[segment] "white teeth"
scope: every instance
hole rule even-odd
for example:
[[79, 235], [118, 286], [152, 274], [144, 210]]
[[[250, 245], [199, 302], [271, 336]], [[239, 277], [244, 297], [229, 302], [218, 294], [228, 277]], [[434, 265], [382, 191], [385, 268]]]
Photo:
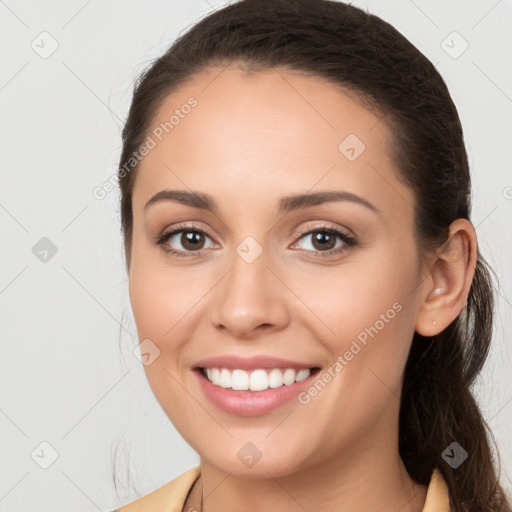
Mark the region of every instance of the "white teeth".
[[296, 382], [299, 382], [307, 378], [310, 374], [310, 370], [308, 369], [302, 369], [298, 371], [296, 376], [295, 379]]
[[223, 369], [230, 377], [231, 382], [231, 386], [225, 386], [230, 387], [234, 390], [249, 390], [249, 374], [245, 371], [240, 369], [236, 369], [232, 371], [231, 375], [228, 369]]
[[290, 385], [294, 383], [295, 382], [296, 370], [289, 368], [287, 369], [286, 369], [283, 375], [283, 383], [286, 385]]
[[220, 383], [220, 370], [217, 368], [212, 368], [211, 371], [211, 375], [210, 379], [215, 385], [219, 385]]
[[219, 385], [222, 387], [227, 388], [231, 387], [231, 375], [229, 371], [229, 370], [223, 368], [220, 372], [220, 376]]
[[270, 388], [274, 388], [281, 387], [283, 384], [283, 375], [280, 369], [275, 368], [270, 371], [270, 373], [268, 377], [268, 384]]
[[236, 369], [232, 370], [224, 368], [205, 368], [207, 377], [213, 384], [225, 388], [231, 388], [234, 390], [241, 390], [262, 391], [271, 388], [277, 388], [284, 385], [289, 386], [295, 382], [299, 382], [309, 377], [311, 371], [308, 367], [297, 371], [292, 368], [286, 368], [284, 371], [278, 368], [274, 368], [269, 371], [262, 369], [253, 370], [251, 373], [241, 369]]
[[[266, 371], [262, 369], [259, 369], [252, 372], [250, 376], [249, 383], [249, 389], [253, 391], [259, 391], [264, 390], [268, 388], [268, 377]], [[234, 373], [238, 370], [234, 370], [233, 375]]]

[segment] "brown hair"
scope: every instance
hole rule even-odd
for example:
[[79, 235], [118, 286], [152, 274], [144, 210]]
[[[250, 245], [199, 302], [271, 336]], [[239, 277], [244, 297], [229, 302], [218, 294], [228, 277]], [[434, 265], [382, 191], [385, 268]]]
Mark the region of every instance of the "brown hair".
[[[204, 70], [235, 63], [247, 71], [274, 68], [297, 71], [328, 80], [384, 116], [393, 133], [393, 152], [399, 177], [413, 189], [415, 197], [415, 233], [420, 251], [434, 250], [446, 242], [449, 225], [458, 218], [469, 219], [471, 187], [468, 160], [458, 113], [443, 79], [429, 60], [389, 23], [354, 6], [331, 0], [243, 0], [213, 12], [185, 33], [137, 79], [127, 120], [122, 133], [123, 147], [120, 161], [121, 219], [127, 266], [129, 270], [132, 238], [132, 195], [138, 165], [126, 173], [126, 164], [146, 139], [155, 113], [167, 95]], [[490, 443], [494, 439], [470, 390], [485, 361], [491, 340], [495, 297], [489, 267], [478, 251], [477, 266], [464, 310], [447, 328], [430, 339], [415, 333], [405, 370], [399, 421], [399, 451], [408, 472], [415, 481], [427, 486], [433, 469], [438, 466], [447, 482], [453, 511], [511, 511], [500, 484]], [[441, 453], [455, 441], [468, 453], [468, 457], [456, 470], [446, 462]]]

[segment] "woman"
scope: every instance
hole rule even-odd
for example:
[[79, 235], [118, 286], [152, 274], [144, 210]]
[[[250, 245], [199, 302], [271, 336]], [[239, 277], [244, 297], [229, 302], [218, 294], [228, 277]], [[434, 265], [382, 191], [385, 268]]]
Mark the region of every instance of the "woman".
[[390, 24], [355, 7], [325, 0], [244, 0], [212, 13], [184, 34], [139, 78], [124, 131], [120, 170], [121, 212], [131, 301], [149, 383], [159, 403], [179, 432], [200, 455], [200, 465], [119, 511], [317, 510], [429, 512], [510, 510], [493, 463], [487, 428], [470, 389], [486, 358], [492, 333], [493, 291], [487, 264], [480, 254], [470, 216], [470, 178], [461, 125], [446, 85], [432, 64]]

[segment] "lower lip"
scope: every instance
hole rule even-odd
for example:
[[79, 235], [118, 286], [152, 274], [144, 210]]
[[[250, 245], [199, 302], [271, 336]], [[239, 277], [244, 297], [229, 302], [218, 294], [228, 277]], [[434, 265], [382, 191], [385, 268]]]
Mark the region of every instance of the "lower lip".
[[223, 411], [241, 416], [258, 416], [269, 412], [278, 408], [291, 400], [310, 385], [312, 381], [316, 376], [318, 370], [314, 371], [310, 376], [300, 382], [296, 382], [290, 385], [284, 385], [278, 388], [268, 388], [264, 391], [234, 390], [230, 388], [225, 388], [215, 385], [206, 378], [198, 369], [193, 372], [197, 375], [203, 391], [207, 398]]

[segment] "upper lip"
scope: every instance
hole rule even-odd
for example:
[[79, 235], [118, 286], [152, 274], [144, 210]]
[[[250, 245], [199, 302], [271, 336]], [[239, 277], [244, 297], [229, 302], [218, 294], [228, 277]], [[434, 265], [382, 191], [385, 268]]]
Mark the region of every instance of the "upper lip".
[[263, 355], [248, 357], [241, 357], [233, 355], [223, 355], [200, 360], [193, 366], [196, 368], [224, 368], [250, 370], [261, 368], [290, 368], [299, 369], [316, 367], [316, 365], [306, 362], [301, 362], [274, 357], [267, 355]]

